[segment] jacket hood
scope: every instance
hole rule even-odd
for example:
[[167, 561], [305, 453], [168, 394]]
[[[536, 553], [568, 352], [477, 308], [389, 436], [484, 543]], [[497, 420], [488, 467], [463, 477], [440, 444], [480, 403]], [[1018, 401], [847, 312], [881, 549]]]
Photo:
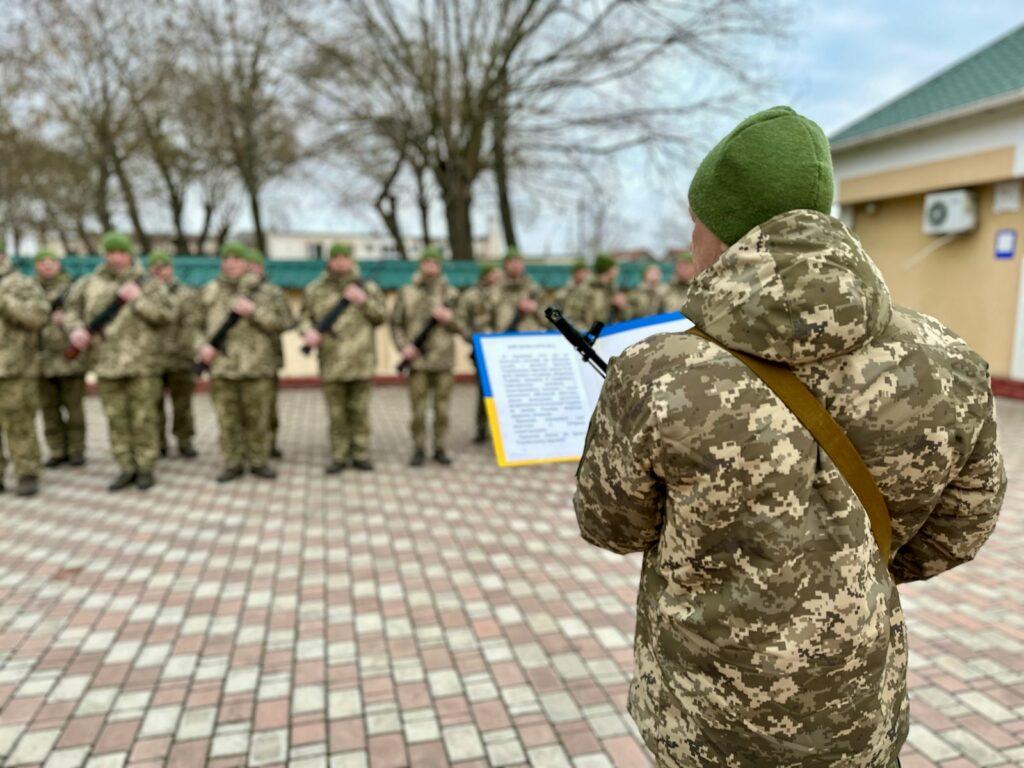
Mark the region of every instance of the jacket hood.
[[888, 326], [892, 310], [891, 296], [881, 274], [851, 232], [840, 221], [818, 211], [798, 210], [780, 214], [752, 230], [727, 250], [716, 262], [697, 276], [689, 286], [682, 312], [701, 329], [728, 347], [766, 359], [787, 364], [806, 363], [845, 354], [864, 346]]

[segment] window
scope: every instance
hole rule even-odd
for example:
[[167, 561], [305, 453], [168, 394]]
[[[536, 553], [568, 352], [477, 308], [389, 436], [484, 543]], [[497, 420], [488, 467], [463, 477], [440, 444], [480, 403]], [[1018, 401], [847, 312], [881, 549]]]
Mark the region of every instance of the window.
[[324, 248], [322, 243], [309, 243], [307, 246], [307, 258], [312, 260], [323, 261]]

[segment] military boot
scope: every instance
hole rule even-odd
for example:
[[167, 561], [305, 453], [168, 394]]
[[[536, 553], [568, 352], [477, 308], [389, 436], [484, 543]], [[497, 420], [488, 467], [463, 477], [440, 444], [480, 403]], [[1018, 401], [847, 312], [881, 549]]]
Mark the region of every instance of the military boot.
[[75, 467], [80, 467], [85, 464], [85, 460], [84, 456], [80, 455], [71, 455], [68, 459], [68, 465]]
[[340, 474], [348, 465], [347, 462], [332, 461], [325, 470], [325, 474], [330, 475]]
[[444, 449], [439, 449], [435, 452], [434, 459], [437, 463], [447, 466], [450, 465], [454, 462], [453, 461], [450, 456], [446, 453]]
[[372, 471], [374, 467], [372, 461], [365, 459], [353, 459], [352, 466], [356, 469], [362, 471]]
[[119, 474], [108, 487], [108, 490], [112, 492], [119, 491], [134, 484], [136, 477], [134, 472], [125, 471]]
[[139, 472], [135, 478], [136, 486], [139, 490], [147, 490], [155, 484], [155, 478], [152, 472]]
[[224, 483], [232, 481], [240, 477], [244, 474], [243, 468], [239, 466], [224, 468], [220, 474], [216, 478], [217, 483]]
[[43, 466], [46, 468], [55, 468], [66, 462], [68, 462], [68, 458], [65, 456], [53, 456], [45, 462]]
[[414, 453], [410, 461], [410, 466], [416, 467], [420, 467], [424, 465], [425, 461], [425, 452], [421, 449], [417, 449]]
[[275, 479], [277, 476], [277, 472], [270, 467], [265, 465], [263, 466], [255, 466], [250, 468], [250, 473], [255, 476], [265, 479]]
[[28, 475], [19, 478], [15, 490], [15, 495], [23, 497], [27, 497], [35, 495], [38, 491], [38, 479], [36, 476]]
[[189, 459], [197, 457], [198, 453], [191, 443], [192, 442], [181, 442], [179, 445], [179, 454], [184, 458]]

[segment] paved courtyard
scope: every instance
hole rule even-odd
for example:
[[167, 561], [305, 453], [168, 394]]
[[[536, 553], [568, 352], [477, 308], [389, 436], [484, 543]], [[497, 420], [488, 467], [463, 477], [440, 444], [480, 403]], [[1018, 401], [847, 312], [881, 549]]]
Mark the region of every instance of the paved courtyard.
[[[161, 461], [155, 489], [110, 495], [104, 487], [114, 473], [98, 401], [89, 401], [89, 465], [46, 472], [43, 494], [28, 501], [0, 495], [0, 765], [15, 766], [344, 766], [536, 765], [589, 767], [650, 765], [624, 711], [631, 661], [631, 633], [639, 558], [608, 555], [580, 541], [571, 507], [573, 468], [568, 465], [498, 470], [488, 449], [470, 445], [473, 389], [457, 388], [453, 467], [407, 468], [406, 393], [401, 387], [380, 388], [374, 399], [376, 472], [327, 477], [323, 404], [317, 391], [282, 392], [281, 475], [274, 483], [249, 478], [225, 487], [212, 482], [218, 468], [212, 411], [207, 396], [196, 396], [201, 459]], [[1012, 475], [1008, 503], [994, 539], [976, 562], [932, 582], [903, 589], [911, 636], [912, 732], [903, 760], [905, 768], [1024, 765], [1024, 404], [1000, 401], [1002, 441]]]

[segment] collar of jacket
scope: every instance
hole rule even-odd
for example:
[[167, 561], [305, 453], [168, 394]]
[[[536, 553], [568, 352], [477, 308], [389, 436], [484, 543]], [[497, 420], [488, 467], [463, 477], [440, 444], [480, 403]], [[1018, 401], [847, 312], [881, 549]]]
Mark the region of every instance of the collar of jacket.
[[802, 364], [848, 353], [868, 343], [885, 329], [891, 319], [892, 301], [884, 279], [855, 236], [838, 220], [814, 210], [797, 210], [778, 215], [750, 231], [690, 283], [682, 310], [700, 329], [729, 348], [785, 364]]
[[130, 280], [138, 280], [142, 277], [144, 273], [137, 263], [133, 260], [127, 268], [120, 272], [115, 272], [104, 262], [98, 267], [98, 273], [112, 280], [120, 282], [126, 282]]
[[63, 272], [59, 272], [54, 277], [50, 278], [37, 277], [39, 284], [46, 290], [59, 286], [65, 285], [71, 282], [69, 276]]
[[333, 284], [341, 286], [346, 286], [350, 283], [360, 278], [360, 271], [357, 264], [348, 272], [344, 274], [338, 274], [328, 269], [325, 270], [325, 279]]
[[417, 272], [412, 279], [412, 283], [420, 287], [431, 289], [439, 286], [443, 286], [446, 284], [446, 280], [443, 274], [433, 277], [428, 278], [420, 272]]

